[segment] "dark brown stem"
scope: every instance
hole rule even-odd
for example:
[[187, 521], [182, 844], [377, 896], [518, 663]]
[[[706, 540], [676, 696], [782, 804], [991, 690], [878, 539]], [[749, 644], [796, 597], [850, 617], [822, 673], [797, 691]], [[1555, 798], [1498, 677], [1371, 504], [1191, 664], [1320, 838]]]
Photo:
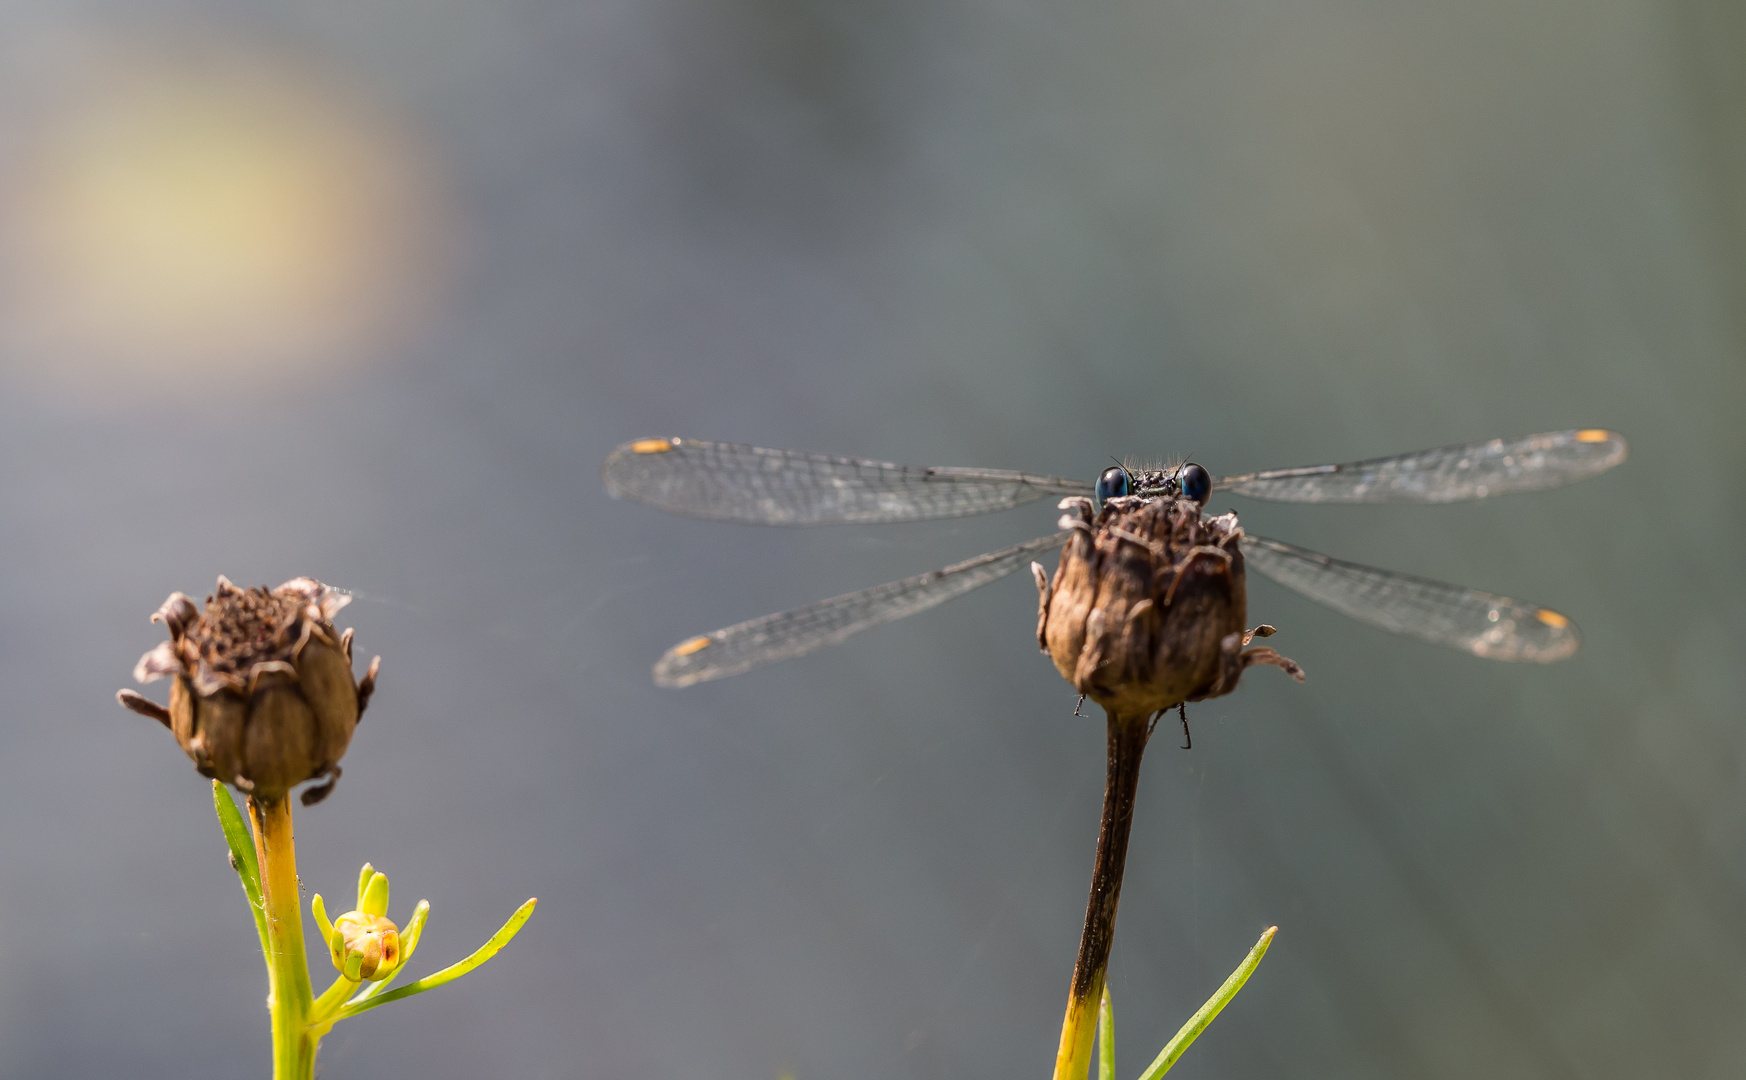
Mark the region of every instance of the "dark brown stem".
[[1057, 1061], [1055, 1080], [1082, 1080], [1086, 1076], [1098, 1008], [1110, 954], [1141, 761], [1151, 727], [1148, 717], [1122, 717], [1110, 712], [1107, 721], [1107, 764], [1105, 797], [1090, 894]]

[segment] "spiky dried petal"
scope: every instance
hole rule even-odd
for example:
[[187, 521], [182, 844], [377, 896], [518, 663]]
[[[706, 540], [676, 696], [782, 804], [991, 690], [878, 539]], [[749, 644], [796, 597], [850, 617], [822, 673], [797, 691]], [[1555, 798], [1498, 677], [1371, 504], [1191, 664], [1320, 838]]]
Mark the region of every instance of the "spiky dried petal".
[[301, 804], [306, 807], [311, 807], [325, 800], [332, 792], [342, 774], [342, 768], [336, 764], [325, 775], [324, 782], [304, 789], [300, 795]]
[[373, 658], [363, 679], [358, 683], [356, 692], [357, 700], [357, 707], [360, 718], [374, 692], [376, 679], [381, 663], [380, 655]]
[[169, 711], [162, 706], [129, 689], [122, 689], [117, 692], [117, 700], [124, 707], [138, 714], [159, 721], [167, 728], [171, 727], [171, 717]]
[[187, 595], [178, 591], [171, 594], [150, 619], [154, 622], [161, 621], [165, 623], [173, 639], [180, 638], [186, 628], [197, 616], [197, 611], [192, 601]]
[[143, 655], [136, 665], [133, 674], [135, 680], [143, 684], [181, 673], [183, 666], [174, 641], [164, 641]]

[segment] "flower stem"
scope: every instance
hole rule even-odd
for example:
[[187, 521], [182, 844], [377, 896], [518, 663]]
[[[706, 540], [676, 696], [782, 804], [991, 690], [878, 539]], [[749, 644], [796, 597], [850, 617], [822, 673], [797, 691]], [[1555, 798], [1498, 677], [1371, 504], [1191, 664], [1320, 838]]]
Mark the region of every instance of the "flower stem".
[[1150, 733], [1148, 716], [1126, 717], [1108, 713], [1106, 791], [1088, 906], [1060, 1041], [1054, 1080], [1085, 1080], [1090, 1065], [1092, 1044], [1108, 965], [1142, 755]]
[[313, 1080], [317, 1038], [307, 1028], [313, 1001], [302, 932], [300, 887], [295, 865], [294, 835], [288, 794], [262, 803], [251, 796], [247, 801], [259, 867], [266, 920], [270, 990], [268, 1002], [272, 1021], [274, 1080]]

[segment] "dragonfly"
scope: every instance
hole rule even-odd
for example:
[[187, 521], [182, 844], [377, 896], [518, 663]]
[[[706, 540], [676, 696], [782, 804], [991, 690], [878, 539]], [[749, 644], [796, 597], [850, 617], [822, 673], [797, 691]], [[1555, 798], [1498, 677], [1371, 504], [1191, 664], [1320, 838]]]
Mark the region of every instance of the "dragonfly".
[[[878, 461], [675, 437], [638, 439], [613, 450], [601, 470], [609, 494], [693, 518], [784, 526], [905, 522], [997, 512], [1060, 495], [1063, 508], [1089, 495], [1096, 501], [1128, 493], [1137, 471], [1112, 465], [1094, 482], [978, 468], [906, 466]], [[1437, 448], [1353, 462], [1238, 474], [1214, 480], [1199, 464], [1185, 463], [1171, 479], [1203, 505], [1213, 492], [1293, 503], [1445, 503], [1549, 489], [1600, 474], [1626, 460], [1626, 438], [1608, 429], [1585, 428]], [[1245, 565], [1323, 605], [1372, 626], [1495, 660], [1548, 663], [1574, 655], [1582, 639], [1572, 619], [1551, 609], [1472, 589], [1325, 556], [1287, 543], [1245, 533], [1240, 543]], [[879, 625], [910, 616], [999, 579], [1064, 544], [1075, 526], [1064, 515], [1058, 532], [942, 568], [694, 636], [670, 648], [653, 666], [654, 682], [665, 687], [686, 687], [804, 655]]]

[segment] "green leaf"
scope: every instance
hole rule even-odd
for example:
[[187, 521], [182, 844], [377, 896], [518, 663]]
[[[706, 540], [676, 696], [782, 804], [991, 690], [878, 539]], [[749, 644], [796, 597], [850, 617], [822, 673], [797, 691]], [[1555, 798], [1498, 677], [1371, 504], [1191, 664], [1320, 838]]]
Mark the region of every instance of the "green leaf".
[[358, 910], [369, 916], [385, 917], [389, 903], [389, 878], [379, 871], [373, 874], [360, 899]]
[[1098, 1025], [1099, 1080], [1114, 1080], [1115, 1061], [1114, 1056], [1113, 1010], [1106, 978], [1101, 997]]
[[267, 921], [258, 865], [252, 834], [239, 809], [223, 784], [215, 779], [212, 784], [214, 806], [230, 851], [230, 862], [240, 879], [251, 908], [261, 945], [263, 957], [270, 958]]
[[1164, 1075], [1182, 1054], [1238, 992], [1261, 961], [1278, 929], [1275, 925], [1266, 930], [1244, 960], [1219, 989], [1179, 1031], [1142, 1075], [1141, 1080], [1156, 1080]]
[[326, 912], [324, 899], [321, 894], [315, 893], [311, 901], [311, 909], [319, 930], [323, 944], [331, 949], [331, 941], [334, 931], [334, 927]]
[[501, 950], [519, 931], [531, 915], [537, 903], [537, 898], [529, 898], [510, 918], [496, 934], [470, 956], [451, 966], [393, 991], [349, 1003], [337, 1013], [335, 1019], [345, 1019], [389, 1002], [412, 996], [454, 980], [484, 963]]
[[402, 934], [402, 963], [411, 958], [417, 948], [430, 912], [429, 900], [420, 900], [406, 929]]

